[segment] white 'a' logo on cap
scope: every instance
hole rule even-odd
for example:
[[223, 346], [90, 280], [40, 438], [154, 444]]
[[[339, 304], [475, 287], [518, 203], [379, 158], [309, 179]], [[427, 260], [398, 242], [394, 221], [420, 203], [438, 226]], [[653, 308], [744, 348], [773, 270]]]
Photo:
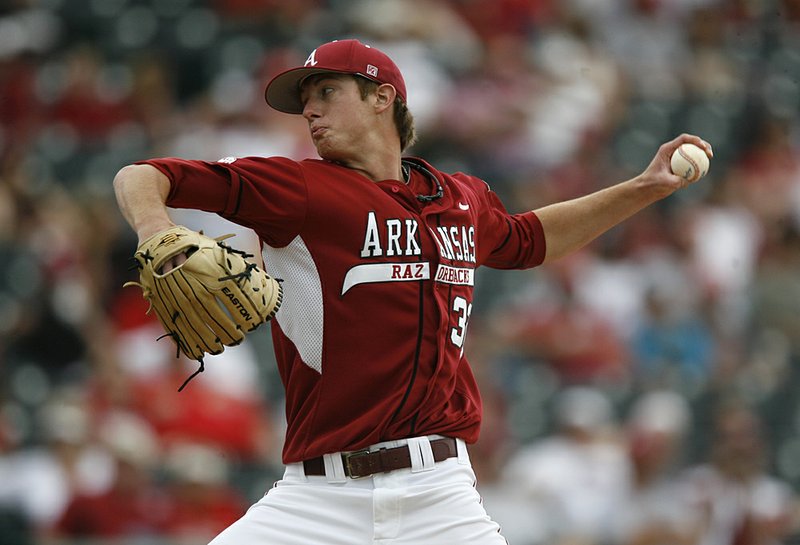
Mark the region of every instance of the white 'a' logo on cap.
[[317, 65], [317, 61], [315, 57], [316, 53], [316, 49], [311, 52], [311, 53], [307, 59], [304, 64], [304, 67], [311, 66], [313, 66], [312, 67]]
[[376, 77], [378, 76], [378, 68], [375, 66], [371, 64], [367, 64], [366, 69], [366, 71], [369, 76]]

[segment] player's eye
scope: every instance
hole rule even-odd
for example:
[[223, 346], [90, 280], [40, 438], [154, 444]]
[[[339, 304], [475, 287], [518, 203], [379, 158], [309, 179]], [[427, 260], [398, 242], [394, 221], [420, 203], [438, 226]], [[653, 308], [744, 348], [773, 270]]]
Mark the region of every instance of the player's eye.
[[329, 95], [334, 91], [334, 87], [322, 87], [320, 90], [320, 95], [321, 97], [325, 97]]

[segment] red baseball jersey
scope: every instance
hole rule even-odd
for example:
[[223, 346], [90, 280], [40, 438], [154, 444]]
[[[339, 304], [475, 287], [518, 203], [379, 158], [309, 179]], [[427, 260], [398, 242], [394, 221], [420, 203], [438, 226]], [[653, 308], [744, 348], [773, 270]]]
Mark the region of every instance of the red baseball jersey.
[[441, 434], [476, 442], [481, 418], [481, 398], [463, 350], [472, 306], [476, 267], [485, 265], [496, 268], [528, 268], [542, 263], [546, 249], [541, 225], [535, 213], [509, 214], [484, 181], [464, 174], [444, 174], [420, 159], [404, 159], [412, 174], [408, 184], [396, 179], [374, 182], [355, 171], [325, 160], [248, 157], [209, 162], [169, 158], [146, 161], [166, 174], [171, 182], [168, 206], [208, 210], [253, 230], [260, 236], [267, 272], [283, 280], [284, 300], [272, 326], [275, 353], [286, 394], [287, 429], [283, 457], [286, 464], [333, 452], [358, 449], [382, 441], [420, 435]]

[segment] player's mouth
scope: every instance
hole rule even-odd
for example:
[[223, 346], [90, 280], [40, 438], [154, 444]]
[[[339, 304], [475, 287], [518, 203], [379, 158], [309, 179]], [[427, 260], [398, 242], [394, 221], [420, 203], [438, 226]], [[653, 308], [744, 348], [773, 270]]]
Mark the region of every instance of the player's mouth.
[[327, 131], [327, 127], [318, 126], [316, 127], [311, 127], [310, 130], [312, 139], [316, 140], [324, 136], [324, 135]]

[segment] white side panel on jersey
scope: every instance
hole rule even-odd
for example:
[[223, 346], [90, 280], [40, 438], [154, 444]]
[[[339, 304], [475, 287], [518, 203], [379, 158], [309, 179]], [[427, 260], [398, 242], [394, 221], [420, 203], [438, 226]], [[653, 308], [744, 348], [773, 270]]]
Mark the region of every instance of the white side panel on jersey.
[[323, 300], [320, 276], [312, 257], [302, 238], [298, 236], [285, 247], [275, 248], [265, 244], [261, 247], [267, 273], [283, 281], [283, 298], [281, 306], [275, 318], [284, 334], [294, 343], [304, 363], [319, 373], [322, 374], [323, 318]]

